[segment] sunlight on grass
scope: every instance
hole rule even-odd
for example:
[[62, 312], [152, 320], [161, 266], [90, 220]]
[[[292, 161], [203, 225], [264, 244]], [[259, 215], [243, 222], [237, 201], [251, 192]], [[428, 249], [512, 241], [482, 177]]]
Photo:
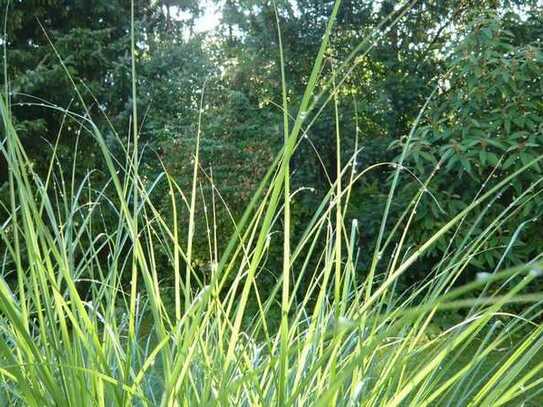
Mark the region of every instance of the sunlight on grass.
[[[346, 220], [352, 189], [372, 167], [357, 173], [353, 157], [341, 157], [339, 125], [331, 139], [337, 144], [336, 173], [330, 189], [297, 241], [291, 233], [289, 162], [307, 128], [317, 119], [324, 104], [334, 104], [338, 124], [339, 85], [351, 74], [355, 56], [335, 65], [325, 94], [315, 91], [324, 65], [330, 63], [325, 57], [340, 1], [336, 2], [294, 121], [288, 118], [287, 82], [281, 49], [285, 143], [258, 189], [222, 253], [214, 233], [220, 192], [199, 167], [198, 143], [195, 148], [192, 190], [184, 191], [166, 171], [148, 183], [139, 175], [138, 118], [133, 118], [129, 144], [121, 160], [90, 118], [50, 105], [81, 124], [83, 130], [98, 143], [109, 172], [107, 185], [97, 191], [89, 176], [78, 185], [62, 178], [54, 148], [47, 178], [35, 174], [11, 119], [10, 109], [3, 96], [0, 104], [5, 140], [0, 147], [10, 167], [10, 217], [0, 232], [5, 251], [0, 282], [0, 401], [1, 405], [50, 406], [229, 406], [314, 405], [417, 406], [438, 405], [511, 406], [538, 396], [542, 388], [543, 327], [541, 321], [543, 294], [526, 289], [541, 275], [542, 260], [501, 270], [464, 285], [454, 284], [480, 246], [495, 233], [501, 222], [525, 204], [525, 195], [518, 196], [510, 207], [477, 236], [468, 236], [462, 248], [450, 251], [416, 288], [400, 293], [396, 286], [399, 278], [439, 240], [463, 233], [462, 221], [476, 208], [486, 205], [511, 181], [543, 158], [532, 161], [473, 200], [464, 210], [453, 215], [432, 237], [415, 248], [403, 247], [416, 209], [432, 178], [422, 180], [419, 190], [395, 224], [389, 213], [404, 166], [405, 152], [397, 162], [382, 164], [395, 171], [371, 265], [364, 276], [357, 272], [357, 236], [362, 225]], [[271, 293], [264, 297], [255, 281], [270, 254], [271, 232], [282, 229], [283, 267]], [[157, 185], [165, 185], [171, 198], [173, 219], [189, 218], [188, 230], [178, 230], [152, 202]], [[209, 236], [209, 271], [193, 267], [192, 244], [195, 233]], [[450, 309], [461, 310], [465, 318], [453, 326], [436, 330], [438, 316]], [[198, 205], [206, 207], [206, 229], [198, 230], [194, 218]], [[167, 255], [172, 269], [157, 271], [158, 249]], [[103, 230], [101, 220], [105, 213], [116, 218], [116, 230]], [[203, 183], [211, 188], [213, 203], [198, 197]], [[356, 54], [367, 52], [372, 43], [368, 39], [357, 48]], [[199, 118], [197, 140], [205, 136], [205, 126]], [[516, 315], [507, 306], [520, 303], [525, 305]], [[383, 257], [386, 248], [394, 248], [391, 259]], [[406, 147], [423, 113], [419, 113]], [[279, 305], [280, 317], [271, 315]], [[200, 113], [205, 105], [203, 91]]]

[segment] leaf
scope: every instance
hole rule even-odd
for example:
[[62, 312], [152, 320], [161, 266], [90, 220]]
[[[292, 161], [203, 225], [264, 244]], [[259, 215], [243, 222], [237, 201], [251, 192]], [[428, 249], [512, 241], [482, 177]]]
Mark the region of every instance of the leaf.
[[504, 144], [498, 141], [490, 139], [487, 139], [486, 142], [491, 145], [505, 151], [507, 148]]
[[520, 156], [520, 159], [523, 165], [526, 165], [536, 157], [531, 157], [530, 155], [523, 152], [521, 152], [519, 156]]
[[470, 161], [466, 158], [462, 157], [460, 161], [461, 161], [462, 166], [463, 170], [470, 174], [471, 174], [472, 170], [472, 167]]
[[487, 152], [484, 150], [480, 150], [479, 153], [479, 158], [481, 165], [485, 165], [487, 156]]
[[489, 152], [488, 155], [489, 163], [494, 166], [498, 164], [499, 160], [498, 156], [494, 153], [493, 152]]
[[508, 169], [513, 166], [516, 160], [516, 157], [512, 155], [505, 160], [505, 161], [502, 168], [504, 169]]

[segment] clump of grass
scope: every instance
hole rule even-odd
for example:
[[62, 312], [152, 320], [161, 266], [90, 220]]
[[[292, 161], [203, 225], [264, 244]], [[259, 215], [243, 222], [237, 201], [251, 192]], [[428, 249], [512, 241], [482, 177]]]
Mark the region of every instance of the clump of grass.
[[[529, 189], [479, 235], [462, 234], [462, 221], [475, 207], [488, 204], [514, 176], [530, 169], [530, 163], [478, 197], [415, 250], [403, 247], [418, 204], [427, 191], [428, 178], [398, 221], [388, 229], [390, 207], [404, 162], [379, 164], [396, 168], [370, 269], [363, 277], [356, 272], [358, 226], [355, 222], [348, 224], [345, 215], [353, 187], [369, 169], [357, 174], [352, 158], [337, 157], [336, 179], [298, 241], [290, 234], [290, 160], [303, 134], [319, 114], [319, 108], [330, 101], [338, 108], [338, 87], [351, 70], [352, 57], [335, 69], [326, 94], [315, 92], [338, 7], [336, 3], [295, 121], [291, 122], [285, 112], [285, 144], [235, 228], [235, 232], [221, 254], [214, 233], [215, 205], [206, 205], [206, 229], [196, 231], [195, 207], [206, 203], [197, 198], [199, 182], [210, 182], [214, 204], [221, 197], [211, 178], [201, 179], [196, 145], [192, 190], [187, 195], [166, 172], [149, 185], [138, 173], [137, 120], [133, 120], [132, 139], [123, 164], [113, 157], [101, 133], [89, 117], [60, 109], [97, 141], [109, 172], [110, 182], [97, 192], [88, 178], [67, 186], [56, 172], [55, 148], [47, 177], [35, 175], [12, 123], [8, 104], [0, 98], [4, 140], [1, 149], [10, 167], [10, 216], [0, 232], [5, 249], [0, 284], [0, 399], [3, 405], [52, 406], [150, 406], [237, 405], [241, 406], [298, 405], [419, 405], [508, 405], [535, 397], [541, 389], [543, 362], [532, 362], [543, 345], [540, 293], [526, 293], [525, 288], [541, 274], [542, 260], [495, 272], [459, 288], [454, 285], [474, 255], [507, 218], [515, 215], [529, 197]], [[451, 239], [451, 234], [466, 235], [461, 245], [452, 247], [437, 269], [428, 272], [428, 278], [412, 290], [400, 293], [395, 287], [399, 277], [439, 239]], [[282, 273], [270, 295], [263, 299], [256, 282], [269, 250], [270, 233], [283, 218], [284, 237]], [[171, 226], [153, 203], [153, 188], [160, 183], [166, 185], [171, 196], [173, 219], [183, 216], [190, 218], [188, 231], [179, 230], [175, 221]], [[205, 277], [192, 267], [192, 238], [197, 232], [210, 236], [210, 273]], [[432, 320], [451, 309], [466, 309], [466, 319], [436, 335]], [[115, 211], [117, 228], [101, 234], [95, 223], [102, 210]], [[268, 312], [280, 297], [281, 317], [279, 330], [274, 328]], [[157, 270], [157, 247], [169, 255], [171, 270]], [[173, 276], [173, 305], [166, 299], [162, 275]], [[526, 304], [518, 315], [504, 311], [504, 306], [514, 302]], [[257, 313], [248, 315], [248, 301], [256, 302]], [[313, 276], [304, 293], [299, 290], [308, 275]], [[105, 263], [99, 255], [106, 246], [110, 255]], [[78, 288], [84, 279], [88, 295], [83, 297]], [[283, 110], [289, 111], [284, 84]], [[342, 143], [338, 125], [334, 142]], [[181, 233], [186, 233], [187, 246], [182, 245]]]

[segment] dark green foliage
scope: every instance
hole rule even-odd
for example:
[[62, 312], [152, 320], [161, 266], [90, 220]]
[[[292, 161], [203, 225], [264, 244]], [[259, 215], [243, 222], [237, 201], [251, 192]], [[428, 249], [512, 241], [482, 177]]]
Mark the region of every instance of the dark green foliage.
[[[543, 154], [543, 54], [540, 40], [542, 33], [542, 14], [531, 14], [523, 18], [517, 14], [510, 12], [501, 17], [493, 13], [479, 16], [465, 28], [461, 41], [453, 46], [448, 62], [449, 75], [442, 80], [440, 93], [435, 99], [428, 112], [426, 125], [421, 127], [411, 151], [412, 162], [419, 173], [430, 173], [441, 160], [441, 167], [430, 187], [438, 202], [426, 198], [417, 215], [416, 227], [423, 239], [452, 214], [465, 207], [481, 189], [485, 190], [495, 182]], [[535, 220], [543, 213], [542, 199], [538, 196], [541, 184], [523, 199], [532, 200], [523, 208], [522, 216], [533, 221], [525, 225], [506, 257], [506, 262], [512, 264], [526, 260], [540, 253], [543, 246], [541, 220]], [[516, 217], [514, 222], [505, 222], [494, 239], [487, 242], [481, 249], [481, 254], [473, 259], [473, 264], [484, 269], [492, 268], [497, 264], [519, 223]], [[540, 165], [536, 166], [514, 182], [485, 210], [490, 219], [502, 212], [531, 185], [542, 178]], [[444, 241], [433, 253], [443, 253], [447, 247]], [[484, 221], [472, 231], [475, 237], [485, 225]], [[477, 218], [476, 213], [469, 224]]]
[[[335, 118], [332, 104], [322, 105], [331, 92], [330, 79], [337, 74], [342, 157], [351, 157], [357, 145], [356, 170], [361, 171], [376, 163], [393, 161], [403, 143], [419, 110], [438, 81], [441, 89], [428, 107], [406, 163], [413, 174], [423, 180], [442, 159], [441, 167], [429, 186], [437, 201], [424, 196], [413, 224], [414, 245], [427, 238], [449, 218], [470, 203], [488, 177], [487, 186], [542, 154], [543, 130], [541, 38], [543, 34], [541, 12], [533, 1], [419, 1], [403, 9], [395, 1], [344, 0], [322, 70], [320, 116], [307, 118], [305, 125], [312, 123], [293, 158], [293, 191], [303, 188], [292, 200], [294, 231], [300, 233], [335, 178]], [[223, 15], [216, 33], [198, 33], [194, 25], [203, 12], [201, 2], [181, 0], [140, 1], [135, 1], [136, 65], [142, 171], [165, 218], [172, 222], [171, 197], [165, 193], [166, 183], [152, 184], [164, 167], [186, 195], [174, 197], [178, 200], [189, 199], [196, 135], [201, 132], [199, 200], [205, 200], [195, 221], [202, 226], [213, 215], [212, 199], [216, 199], [218, 250], [232, 231], [231, 215], [237, 220], [282, 143], [281, 81], [277, 21], [281, 24], [290, 115], [293, 121], [323, 34], [333, 1], [310, 0], [278, 1], [230, 0], [216, 3]], [[57, 155], [67, 176], [85, 177], [89, 169], [101, 168], [93, 137], [77, 122], [50, 108], [27, 103], [43, 103], [67, 107], [77, 114], [90, 115], [120, 155], [127, 145], [112, 142], [115, 131], [126, 141], [132, 113], [130, 59], [130, 2], [121, 0], [107, 1], [27, 0], [9, 3], [7, 25], [7, 63], [8, 84], [15, 123], [37, 172], [47, 171], [52, 146], [60, 133]], [[389, 188], [390, 167], [382, 166], [366, 174], [353, 189], [348, 217], [359, 221], [359, 273], [366, 272]], [[512, 263], [526, 260], [542, 251], [541, 221], [525, 224], [505, 258]], [[518, 224], [503, 222], [495, 240], [486, 242], [472, 264], [480, 268], [494, 267]], [[536, 167], [506, 189], [486, 212], [492, 219], [542, 175]], [[370, 51], [356, 58], [350, 75], [344, 77], [338, 65], [388, 17], [389, 21]], [[398, 218], [420, 185], [407, 174], [391, 209], [394, 219]], [[281, 260], [280, 248], [268, 261], [269, 275], [261, 275], [264, 286], [272, 286]], [[534, 199], [522, 209], [525, 220], [538, 217], [542, 210], [540, 197], [531, 195]], [[195, 244], [195, 262], [208, 257], [209, 245], [204, 235]], [[62, 58], [89, 110], [84, 109], [47, 36]], [[424, 268], [432, 267], [434, 259], [446, 251], [447, 241], [442, 241], [425, 261]], [[181, 241], [187, 236], [188, 217], [183, 213], [177, 214]], [[115, 224], [116, 214], [102, 212], [100, 220], [105, 228]], [[96, 190], [109, 181], [98, 171], [91, 177]], [[0, 178], [7, 181], [7, 167], [1, 162]], [[405, 278], [408, 284], [418, 280], [420, 276], [415, 273]], [[479, 233], [485, 222], [473, 227], [473, 236]], [[171, 259], [163, 252], [165, 269]], [[474, 225], [476, 215], [465, 224]], [[277, 223], [277, 235], [279, 241], [281, 225]]]
[[[7, 76], [10, 99], [16, 124], [24, 136], [24, 142], [31, 157], [36, 161], [38, 169], [46, 165], [50, 152], [46, 142], [53, 143], [60, 133], [61, 159], [70, 162], [77, 141], [80, 152], [78, 170], [81, 177], [87, 169], [95, 167], [96, 163], [90, 154], [96, 149], [92, 138], [87, 135], [79, 138], [81, 126], [69, 119], [60, 132], [63, 115], [41, 104], [46, 104], [68, 108], [78, 114], [90, 114], [97, 124], [109, 128], [104, 115], [105, 111], [114, 126], [122, 131], [130, 104], [127, 98], [130, 93], [129, 45], [130, 19], [130, 1], [119, 0], [77, 1], [56, 0], [44, 1], [38, 0], [10, 1], [2, 0], [2, 8], [7, 14], [6, 24], [7, 44]], [[142, 57], [151, 44], [168, 32], [180, 31], [185, 22], [173, 22], [166, 5], [178, 5], [182, 10], [198, 12], [195, 2], [180, 1], [158, 2], [140, 0], [135, 2], [137, 32], [147, 40], [137, 43]], [[88, 108], [83, 107], [68, 76], [61, 63], [66, 66]], [[0, 175], [4, 180], [6, 175], [4, 170]]]

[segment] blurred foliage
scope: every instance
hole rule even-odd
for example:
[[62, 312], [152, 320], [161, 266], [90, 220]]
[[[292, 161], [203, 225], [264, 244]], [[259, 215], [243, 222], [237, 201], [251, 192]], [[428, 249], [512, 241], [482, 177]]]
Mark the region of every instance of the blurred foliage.
[[[428, 108], [410, 150], [407, 165], [422, 180], [443, 160], [442, 165], [429, 187], [437, 201], [424, 197], [414, 222], [412, 244], [420, 243], [444, 222], [468, 204], [490, 176], [487, 186], [542, 153], [543, 127], [541, 42], [543, 27], [538, 1], [478, 0], [421, 0], [403, 9], [397, 1], [344, 0], [340, 10], [318, 90], [330, 94], [323, 88], [348, 54], [388, 16], [397, 23], [379, 34], [370, 51], [358, 57], [351, 73], [338, 88], [343, 157], [352, 157], [358, 141], [357, 172], [375, 163], [394, 160], [419, 111], [440, 77], [440, 90]], [[201, 130], [200, 181], [197, 200], [206, 200], [196, 217], [199, 229], [207, 227], [215, 207], [219, 250], [232, 232], [231, 216], [237, 220], [283, 141], [279, 47], [276, 19], [280, 25], [284, 48], [290, 117], [297, 116], [294, 108], [301, 99], [334, 1], [330, 0], [230, 0], [209, 2], [218, 7], [221, 20], [215, 32], [197, 32], [198, 19], [204, 12], [204, 4], [194, 0], [135, 1], [137, 100], [140, 118], [142, 170], [150, 185], [164, 167], [186, 195], [190, 193], [196, 135]], [[9, 2], [6, 37], [8, 87], [15, 121], [37, 172], [46, 170], [51, 152], [50, 146], [60, 133], [58, 157], [66, 174], [75, 169], [77, 179], [102, 165], [93, 138], [72, 119], [63, 122], [63, 114], [35, 103], [51, 103], [86, 115], [45, 33], [59, 53], [89, 108], [88, 112], [120, 154], [124, 146], [113, 144], [114, 132], [126, 141], [132, 112], [130, 61], [130, 2], [122, 0], [29, 0]], [[294, 189], [304, 188], [292, 199], [295, 234], [300, 232], [334, 179], [336, 161], [334, 110], [328, 104], [308, 130], [292, 162]], [[354, 188], [348, 216], [359, 220], [360, 272], [364, 273], [380, 223], [390, 179], [390, 167], [380, 167], [366, 175]], [[526, 226], [507, 258], [512, 262], [525, 261], [543, 248], [540, 220]], [[497, 238], [472, 263], [477, 268], [494, 267], [516, 225], [504, 223]], [[542, 177], [537, 168], [510, 186], [488, 212], [489, 217], [499, 213], [531, 183]], [[420, 185], [406, 175], [391, 211], [397, 219]], [[173, 222], [170, 199], [164, 183], [159, 183], [153, 195], [167, 220]], [[204, 268], [210, 247], [204, 233], [196, 244], [196, 262]], [[262, 284], [272, 286], [281, 255], [279, 246], [276, 255], [268, 260], [269, 275], [262, 275]], [[523, 217], [536, 217], [541, 211], [541, 199], [534, 199]], [[438, 244], [421, 270], [432, 265], [447, 248]], [[183, 237], [188, 224], [187, 210], [177, 215]], [[104, 227], [115, 222], [115, 214], [102, 214]], [[6, 181], [8, 170], [3, 160], [0, 164], [1, 181]], [[419, 280], [421, 273], [410, 273], [408, 284]], [[97, 186], [106, 183], [98, 171], [94, 176]], [[272, 241], [282, 241], [279, 224]], [[180, 203], [190, 195], [174, 196]], [[168, 253], [164, 253], [164, 269], [168, 264]]]

